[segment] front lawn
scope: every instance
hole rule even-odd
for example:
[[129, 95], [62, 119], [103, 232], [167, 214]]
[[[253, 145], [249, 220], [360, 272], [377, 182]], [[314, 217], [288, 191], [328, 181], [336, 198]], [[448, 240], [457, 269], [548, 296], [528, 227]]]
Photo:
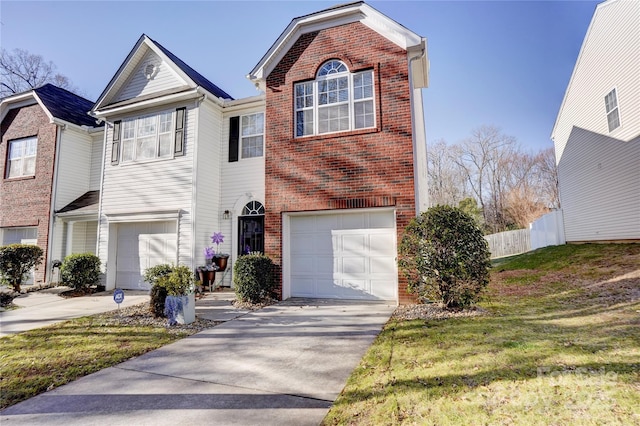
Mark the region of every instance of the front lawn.
[[488, 311], [489, 315], [443, 319], [390, 320], [350, 378], [345, 388], [325, 419], [324, 424], [433, 424], [437, 425], [524, 424], [611, 424], [640, 425], [640, 244], [621, 245], [572, 245], [546, 248], [530, 253], [494, 262], [490, 286], [481, 307]]

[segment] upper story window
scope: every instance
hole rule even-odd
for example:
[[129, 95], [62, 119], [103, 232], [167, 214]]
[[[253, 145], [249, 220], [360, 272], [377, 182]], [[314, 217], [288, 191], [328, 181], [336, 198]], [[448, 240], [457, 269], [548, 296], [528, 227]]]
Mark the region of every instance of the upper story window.
[[241, 158], [246, 159], [244, 158], [263, 157], [264, 123], [264, 113], [257, 113], [248, 115], [241, 116], [241, 133], [240, 131]]
[[605, 96], [605, 105], [606, 109], [608, 126], [609, 132], [611, 132], [620, 126], [619, 111], [617, 98], [616, 90], [615, 88]]
[[116, 166], [120, 161], [126, 163], [165, 158], [184, 155], [184, 137], [186, 113], [186, 108], [179, 108], [174, 111], [165, 111], [160, 113], [114, 122], [112, 146], [112, 158], [111, 163]]
[[373, 71], [371, 70], [355, 73], [350, 73], [347, 67], [343, 62], [336, 60], [330, 60], [321, 66], [314, 81], [299, 83], [295, 85], [295, 109], [296, 137], [375, 127]]
[[37, 137], [29, 137], [10, 141], [9, 140], [8, 151], [7, 171], [6, 176], [8, 178], [12, 178], [35, 175], [36, 156], [37, 150]]

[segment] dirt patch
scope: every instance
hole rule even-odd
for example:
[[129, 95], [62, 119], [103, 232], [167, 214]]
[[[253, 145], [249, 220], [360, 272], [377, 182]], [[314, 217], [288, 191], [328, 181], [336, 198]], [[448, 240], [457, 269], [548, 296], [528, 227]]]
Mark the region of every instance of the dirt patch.
[[482, 316], [490, 314], [487, 311], [479, 307], [473, 307], [461, 310], [447, 310], [442, 304], [435, 303], [431, 304], [427, 304], [405, 305], [399, 306], [393, 313], [391, 318], [397, 320], [405, 320], [424, 319], [428, 320], [435, 319], [441, 319]]
[[66, 291], [60, 292], [59, 295], [64, 298], [72, 298], [86, 296], [94, 294], [103, 291], [103, 289], [99, 289], [95, 287], [90, 287], [86, 288], [76, 289], [71, 289]]

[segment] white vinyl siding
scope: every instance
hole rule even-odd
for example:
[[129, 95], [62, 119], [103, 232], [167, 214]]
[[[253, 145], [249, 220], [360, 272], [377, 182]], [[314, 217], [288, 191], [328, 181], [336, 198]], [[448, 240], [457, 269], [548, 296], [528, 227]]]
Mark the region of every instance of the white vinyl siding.
[[90, 253], [95, 254], [96, 250], [97, 234], [97, 221], [86, 221], [82, 222], [74, 222], [72, 236], [71, 253], [67, 253], [67, 255], [73, 253]]
[[226, 236], [230, 235], [228, 230], [219, 227], [226, 222], [220, 220], [220, 195], [223, 190], [221, 168], [221, 163], [226, 165], [227, 161], [221, 161], [221, 153], [222, 147], [227, 145], [226, 139], [221, 140], [222, 134], [223, 119], [221, 109], [211, 102], [205, 101], [199, 106], [198, 127], [198, 143], [196, 161], [196, 188], [194, 188], [195, 206], [194, 215], [197, 219], [193, 239], [194, 266], [202, 265], [206, 262], [202, 253], [205, 246], [212, 246], [210, 236], [217, 231], [221, 231]]
[[91, 163], [89, 185], [89, 190], [99, 190], [100, 186], [101, 176], [102, 170], [104, 134], [105, 133], [102, 132], [92, 135], [93, 143], [92, 141], [91, 156]]
[[68, 128], [61, 131], [57, 174], [58, 172], [55, 200], [55, 210], [59, 210], [91, 189], [90, 184], [93, 164], [92, 159], [92, 152], [94, 147], [92, 138], [89, 134], [77, 131]]
[[[573, 128], [576, 127], [604, 135], [608, 135], [620, 140], [627, 141], [640, 134], [640, 79], [637, 74], [640, 64], [640, 50], [637, 45], [640, 38], [640, 26], [637, 21], [640, 14], [640, 2], [634, 1], [603, 2], [597, 6], [595, 14], [586, 36], [553, 130], [553, 136], [556, 152], [556, 160], [559, 162]], [[610, 133], [603, 97], [611, 92], [612, 88], [616, 89], [620, 126]]]
[[[229, 210], [231, 217], [227, 220], [220, 220], [218, 228], [226, 237], [221, 249], [232, 255], [232, 261], [237, 252], [238, 225], [238, 216], [242, 215], [242, 210], [249, 201], [255, 200], [264, 204], [265, 198], [265, 155], [258, 157], [248, 158], [235, 162], [223, 161], [221, 169], [222, 187], [221, 195], [220, 214], [225, 210]], [[230, 117], [260, 113], [264, 114], [264, 100], [257, 105], [253, 103], [245, 109], [225, 113], [223, 122], [222, 147], [220, 158], [224, 159], [228, 158], [229, 121]], [[227, 285], [231, 284], [230, 280]]]
[[[186, 83], [173, 71], [169, 65], [163, 62], [160, 57], [151, 50], [147, 50], [142, 59], [128, 77], [128, 78], [112, 101], [113, 102], [118, 102], [169, 90], [186, 85]], [[148, 79], [145, 74], [145, 68], [149, 65], [153, 65], [157, 67], [157, 72], [152, 79]]]
[[6, 178], [14, 178], [35, 175], [37, 148], [37, 137], [29, 137], [20, 139], [9, 141], [8, 149], [7, 170]]
[[602, 240], [640, 239], [640, 160], [640, 136], [626, 143], [610, 137], [581, 129], [574, 129], [558, 167], [559, 189], [565, 228], [565, 237], [568, 242]]
[[[192, 217], [194, 173], [193, 169], [195, 136], [196, 110], [192, 108], [186, 108], [185, 155], [176, 157], [169, 161], [155, 161], [129, 165], [124, 168], [110, 165], [111, 143], [106, 143], [104, 176], [101, 194], [101, 206], [102, 214], [99, 227], [99, 255], [104, 265], [108, 265], [110, 254], [108, 242], [113, 235], [110, 231], [108, 215], [126, 213], [134, 216], [139, 213], [154, 212], [180, 211], [178, 229], [179, 253], [178, 261], [182, 264], [191, 265], [192, 259], [192, 230], [191, 225]], [[113, 127], [109, 127], [107, 141], [112, 140]], [[108, 276], [107, 285], [113, 284]]]

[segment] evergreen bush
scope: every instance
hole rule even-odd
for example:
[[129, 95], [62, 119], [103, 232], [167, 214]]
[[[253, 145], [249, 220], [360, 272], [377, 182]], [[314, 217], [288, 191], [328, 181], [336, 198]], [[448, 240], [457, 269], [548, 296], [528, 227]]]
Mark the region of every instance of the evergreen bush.
[[60, 274], [62, 283], [75, 289], [80, 289], [87, 288], [93, 285], [97, 285], [100, 281], [100, 277], [101, 273], [100, 269], [101, 261], [96, 255], [89, 253], [79, 253], [66, 256], [60, 268]]
[[23, 244], [13, 244], [0, 247], [0, 283], [13, 287], [14, 291], [18, 292], [22, 291], [20, 287], [23, 281], [26, 280], [31, 269], [40, 264], [43, 258], [43, 251], [39, 246]]
[[276, 279], [274, 265], [270, 258], [262, 254], [249, 254], [241, 256], [235, 261], [233, 278], [234, 282], [235, 292], [239, 300], [252, 303], [259, 303], [272, 296], [274, 291], [278, 284]]
[[412, 220], [406, 228], [399, 249], [399, 267], [408, 280], [408, 291], [416, 293], [421, 300], [441, 301], [447, 308], [456, 309], [470, 306], [478, 300], [481, 292], [489, 283], [490, 254], [487, 243], [475, 220], [469, 215], [457, 208], [448, 206], [435, 206]]

